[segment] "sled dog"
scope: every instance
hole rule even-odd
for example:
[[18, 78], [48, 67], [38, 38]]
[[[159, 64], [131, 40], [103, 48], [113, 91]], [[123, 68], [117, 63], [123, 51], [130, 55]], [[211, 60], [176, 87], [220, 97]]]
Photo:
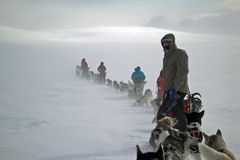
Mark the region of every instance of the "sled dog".
[[80, 76], [82, 71], [81, 72], [81, 67], [78, 65], [77, 64], [75, 71], [76, 71], [76, 75], [79, 76]]
[[120, 89], [119, 87], [120, 92], [126, 92], [128, 88], [128, 84], [122, 81], [119, 82], [120, 87]]
[[94, 78], [92, 78], [95, 83], [99, 83], [99, 75], [100, 77], [99, 73], [95, 73], [91, 76]]
[[157, 151], [161, 143], [163, 143], [166, 138], [169, 134], [169, 130], [173, 129], [173, 126], [177, 123], [177, 119], [175, 118], [169, 117], [165, 117], [163, 118], [159, 120], [158, 119], [157, 126], [152, 130], [151, 135], [149, 141], [149, 145], [151, 150], [153, 151]]
[[111, 88], [113, 84], [112, 81], [113, 80], [107, 79], [106, 78], [106, 83], [107, 87]]
[[157, 114], [161, 104], [163, 100], [163, 98], [162, 97], [158, 97], [150, 101], [150, 107], [152, 107], [154, 112], [154, 116], [152, 120], [152, 123], [157, 122]]
[[[187, 121], [187, 130], [189, 134], [193, 137], [194, 137], [200, 142], [202, 142], [203, 138], [203, 133], [201, 129], [202, 122], [202, 118], [204, 114], [204, 110], [200, 112], [195, 112], [185, 113], [185, 114]], [[201, 154], [199, 152], [197, 153], [191, 154], [188, 156], [195, 160], [201, 160], [202, 158]]]
[[94, 72], [93, 71], [89, 71], [89, 75], [90, 79], [94, 80], [92, 79], [94, 79]]
[[152, 95], [153, 97], [152, 92], [150, 89], [146, 89], [148, 90], [145, 90], [144, 94], [137, 99], [134, 104], [135, 105], [142, 105], [151, 106], [150, 102], [152, 101]]
[[115, 91], [119, 91], [120, 86], [118, 82], [117, 81], [113, 81], [113, 88]]
[[163, 143], [162, 142], [164, 155], [165, 160], [184, 160], [188, 157], [187, 156], [193, 151], [190, 149], [192, 145], [197, 144], [197, 140], [186, 132], [182, 132], [175, 130], [170, 130], [169, 132], [169, 136], [165, 139]]
[[142, 152], [137, 144], [136, 148], [137, 156], [136, 160], [164, 160], [162, 147], [160, 146], [158, 150], [156, 151], [158, 152], [152, 152], [142, 153]]
[[222, 136], [222, 132], [218, 129], [216, 133], [217, 134], [210, 135], [210, 136], [204, 133], [203, 135], [204, 135], [205, 140], [205, 144], [199, 142], [197, 146], [193, 147], [195, 146], [190, 147], [193, 151], [196, 150], [196, 147], [198, 152], [207, 160], [211, 160], [215, 159], [220, 160], [236, 160], [236, 159], [233, 153], [228, 149], [227, 148]]
[[198, 139], [200, 143], [201, 141], [202, 143], [203, 138], [203, 134], [201, 130], [202, 120], [202, 118], [204, 114], [204, 110], [200, 112], [196, 112], [186, 113], [185, 114], [187, 121], [187, 129], [190, 135]]
[[132, 100], [135, 96], [134, 90], [134, 86], [132, 82], [128, 81], [128, 94], [129, 98], [132, 98]]

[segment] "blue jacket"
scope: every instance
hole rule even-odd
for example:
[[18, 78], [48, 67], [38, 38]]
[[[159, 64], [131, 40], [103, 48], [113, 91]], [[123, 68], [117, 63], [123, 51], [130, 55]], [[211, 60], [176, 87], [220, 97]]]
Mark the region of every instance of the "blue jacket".
[[136, 70], [138, 71], [133, 72], [131, 76], [131, 78], [133, 81], [133, 83], [142, 83], [145, 79], [145, 74], [140, 70]]

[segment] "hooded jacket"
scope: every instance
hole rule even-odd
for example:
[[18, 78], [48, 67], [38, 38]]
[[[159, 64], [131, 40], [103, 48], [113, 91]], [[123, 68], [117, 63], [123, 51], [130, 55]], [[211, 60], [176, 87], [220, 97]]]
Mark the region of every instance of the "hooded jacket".
[[162, 75], [164, 79], [164, 91], [167, 92], [173, 87], [179, 92], [185, 93], [189, 93], [188, 78], [188, 71], [189, 73], [188, 64], [188, 56], [185, 50], [184, 50], [177, 48], [175, 41], [175, 38], [173, 34], [167, 34], [161, 39], [172, 39], [171, 44], [169, 49], [164, 49], [164, 55], [163, 62]]
[[105, 78], [106, 74], [106, 68], [103, 63], [101, 63], [97, 70], [98, 70], [99, 74], [100, 72], [100, 77]]
[[136, 68], [135, 67], [135, 72], [132, 73], [131, 78], [133, 81], [133, 83], [142, 83], [145, 79], [146, 78], [145, 75], [140, 69]]
[[98, 69], [98, 72], [103, 73], [107, 72], [106, 71], [106, 67], [102, 64], [98, 67], [97, 71]]
[[84, 69], [88, 69], [88, 64], [85, 60], [84, 58], [81, 62], [81, 68]]

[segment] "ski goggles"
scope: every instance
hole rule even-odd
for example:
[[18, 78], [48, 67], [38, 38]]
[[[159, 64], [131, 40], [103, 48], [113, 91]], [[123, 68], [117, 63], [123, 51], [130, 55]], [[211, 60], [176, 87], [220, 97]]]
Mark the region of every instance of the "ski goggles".
[[161, 40], [161, 44], [164, 49], [169, 49], [172, 42], [172, 39], [168, 38], [167, 39], [163, 39]]

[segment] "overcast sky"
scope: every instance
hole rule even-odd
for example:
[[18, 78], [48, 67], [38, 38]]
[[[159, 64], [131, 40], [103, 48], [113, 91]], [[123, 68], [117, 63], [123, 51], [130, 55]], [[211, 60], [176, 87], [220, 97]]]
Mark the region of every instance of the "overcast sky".
[[73, 29], [106, 26], [125, 26], [142, 26], [172, 29], [176, 30], [204, 33], [206, 33], [240, 35], [240, 0], [0, 0], [0, 27], [20, 29], [35, 31], [45, 31], [63, 29]]

